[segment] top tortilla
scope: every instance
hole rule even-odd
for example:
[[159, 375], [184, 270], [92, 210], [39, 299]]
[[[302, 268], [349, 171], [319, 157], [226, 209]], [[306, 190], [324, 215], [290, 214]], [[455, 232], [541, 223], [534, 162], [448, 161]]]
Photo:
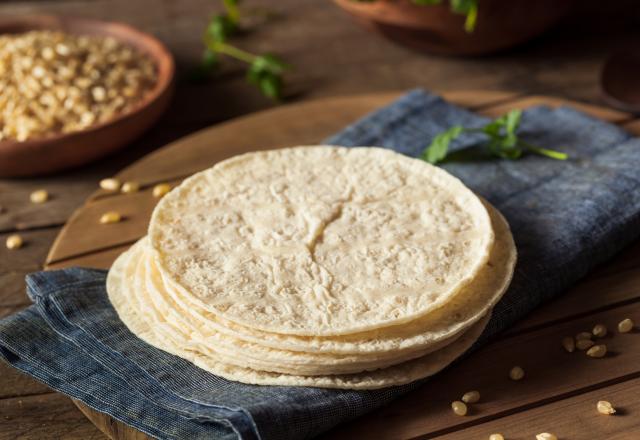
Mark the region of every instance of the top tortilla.
[[150, 244], [161, 272], [218, 316], [250, 328], [277, 333], [314, 336], [350, 334], [408, 322], [427, 313], [445, 303], [472, 280], [487, 261], [494, 239], [490, 218], [481, 201], [455, 177], [422, 161], [379, 148], [350, 148], [318, 146], [292, 148], [245, 154], [226, 160], [188, 179], [161, 200], [154, 211], [149, 228]]

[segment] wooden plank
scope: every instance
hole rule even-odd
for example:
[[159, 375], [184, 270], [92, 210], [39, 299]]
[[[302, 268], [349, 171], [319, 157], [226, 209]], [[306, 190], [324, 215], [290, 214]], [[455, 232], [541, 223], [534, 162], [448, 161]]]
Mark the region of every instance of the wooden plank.
[[[65, 226], [56, 240], [46, 261], [48, 265], [73, 257], [89, 254], [102, 250], [107, 250], [125, 244], [129, 244], [146, 234], [149, 219], [152, 211], [158, 200], [152, 194], [152, 190], [148, 188], [132, 194], [117, 195], [113, 197], [97, 199], [74, 213]], [[101, 215], [110, 211], [117, 211], [122, 217], [122, 221], [112, 224], [99, 224]]]
[[46, 270], [51, 270], [62, 269], [75, 266], [86, 267], [101, 269], [109, 269], [114, 260], [123, 252], [129, 248], [129, 245], [123, 245], [107, 249], [107, 250], [96, 252], [78, 257], [66, 259], [58, 262], [46, 265]]
[[[462, 420], [451, 411], [449, 403], [461, 397], [467, 390], [480, 390], [484, 404], [474, 409], [471, 414], [464, 418], [464, 423], [475, 423], [522, 411], [589, 390], [601, 388], [628, 376], [640, 375], [640, 333], [620, 334], [612, 333], [602, 340], [609, 348], [608, 356], [599, 360], [590, 358], [580, 351], [566, 353], [560, 343], [562, 337], [591, 329], [595, 323], [604, 323], [611, 330], [624, 318], [631, 317], [638, 321], [640, 316], [640, 304], [635, 303], [579, 319], [496, 341], [457, 363], [417, 390], [398, 400], [389, 406], [373, 412], [343, 427], [338, 428], [325, 437], [334, 439], [373, 438], [380, 440], [432, 436], [447, 432], [460, 425]], [[525, 379], [515, 382], [508, 378], [508, 372], [515, 365], [520, 365], [525, 371]]]
[[124, 440], [149, 440], [150, 438], [145, 434], [129, 427], [121, 423], [105, 414], [99, 413], [86, 406], [79, 401], [73, 400], [73, 401], [83, 414], [87, 417], [87, 421], [91, 421], [100, 431], [111, 439]]
[[[640, 379], [636, 378], [617, 384], [575, 396], [533, 409], [457, 431], [437, 438], [443, 440], [487, 439], [493, 433], [502, 433], [505, 438], [510, 440], [535, 438], [536, 434], [543, 432], [552, 432], [562, 439], [590, 439], [625, 440], [640, 438], [640, 427], [637, 416], [640, 412]], [[598, 400], [608, 400], [617, 410], [616, 415], [608, 416], [597, 413], [596, 404]], [[485, 403], [480, 401], [474, 408], [482, 409]]]
[[13, 314], [25, 308], [30, 304], [21, 304], [8, 306], [4, 306], [0, 305], [0, 319]]
[[640, 292], [638, 288], [638, 270], [635, 268], [606, 276], [590, 276], [572, 288], [565, 294], [542, 306], [529, 316], [510, 329], [508, 333], [516, 333], [540, 326], [552, 325], [556, 322], [587, 314], [619, 304], [636, 301], [640, 301]]
[[0, 400], [14, 397], [31, 395], [48, 393], [53, 391], [45, 385], [26, 375], [2, 361], [0, 361], [0, 376], [3, 381], [3, 385], [0, 389]]
[[106, 438], [96, 427], [92, 425], [74, 405], [69, 398], [57, 393], [47, 393], [47, 394], [24, 397], [19, 397], [0, 400], [0, 439], [7, 440], [31, 438], [36, 439], [84, 440], [102, 440]]
[[10, 234], [0, 234], [0, 260], [2, 264], [0, 268], [0, 306], [11, 306], [31, 303], [26, 296], [24, 278], [26, 274], [42, 269], [46, 255], [60, 228], [50, 228], [41, 230], [25, 231], [20, 234], [26, 242], [22, 248], [14, 250], [8, 250], [5, 245], [6, 238]]
[[623, 129], [624, 128], [633, 134], [637, 136], [640, 136], [640, 120], [635, 120], [622, 124]]

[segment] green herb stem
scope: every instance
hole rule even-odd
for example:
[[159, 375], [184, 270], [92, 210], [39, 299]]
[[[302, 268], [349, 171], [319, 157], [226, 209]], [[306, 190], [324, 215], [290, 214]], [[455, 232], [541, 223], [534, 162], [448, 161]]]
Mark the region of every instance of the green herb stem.
[[207, 47], [214, 52], [223, 54], [244, 62], [250, 64], [252, 64], [258, 57], [253, 54], [223, 42], [206, 42]]
[[518, 144], [530, 151], [534, 153], [552, 158], [558, 160], [567, 160], [569, 156], [565, 153], [559, 151], [538, 147], [523, 140], [519, 140]]

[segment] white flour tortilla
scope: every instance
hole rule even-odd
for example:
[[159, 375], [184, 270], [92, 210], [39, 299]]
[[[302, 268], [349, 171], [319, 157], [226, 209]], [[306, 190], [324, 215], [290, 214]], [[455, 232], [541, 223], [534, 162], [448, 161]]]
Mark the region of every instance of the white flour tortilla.
[[420, 160], [409, 158], [386, 149], [317, 146], [272, 150], [233, 157], [189, 178], [161, 200], [154, 211], [149, 229], [150, 241], [161, 273], [183, 295], [190, 296], [209, 312], [248, 328], [268, 332], [308, 336], [342, 335], [378, 329], [415, 320], [444, 304], [474, 279], [487, 261], [494, 239], [490, 218], [481, 201], [455, 177]]
[[[422, 317], [405, 324], [387, 327], [378, 330], [338, 336], [310, 337], [263, 332], [242, 326], [209, 312], [197, 301], [177, 289], [159, 272], [152, 259], [147, 260], [149, 290], [171, 302], [180, 316], [199, 328], [202, 334], [219, 332], [244, 341], [276, 349], [317, 354], [326, 353], [333, 356], [355, 354], [361, 357], [369, 354], [382, 358], [410, 352], [416, 353], [435, 346], [459, 333], [480, 319], [500, 298], [510, 282], [516, 259], [516, 249], [507, 223], [497, 210], [487, 203], [496, 237], [489, 261], [480, 271], [472, 283], [465, 287], [446, 304]], [[252, 346], [242, 343], [241, 347], [252, 353]], [[212, 338], [211, 343], [219, 343]]]
[[149, 344], [190, 361], [200, 368], [227, 379], [246, 383], [262, 385], [297, 386], [350, 389], [374, 389], [405, 384], [435, 374], [454, 360], [471, 346], [481, 333], [489, 319], [489, 314], [449, 345], [425, 356], [397, 365], [374, 371], [355, 374], [318, 376], [306, 376], [272, 373], [235, 366], [222, 362], [213, 354], [204, 355], [194, 350], [186, 348], [157, 330], [162, 327], [162, 323], [149, 323], [149, 310], [139, 310], [140, 303], [133, 297], [127, 295], [122, 287], [131, 286], [134, 282], [132, 273], [126, 273], [121, 266], [128, 261], [122, 257], [113, 265], [116, 269], [108, 279], [109, 298], [123, 321], [132, 332]]

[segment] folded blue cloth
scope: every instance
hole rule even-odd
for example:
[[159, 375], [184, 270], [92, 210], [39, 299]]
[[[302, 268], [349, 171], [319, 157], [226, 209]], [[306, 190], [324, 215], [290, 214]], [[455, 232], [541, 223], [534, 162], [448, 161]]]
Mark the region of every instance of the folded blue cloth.
[[[208, 373], [179, 358], [153, 348], [132, 335], [120, 321], [105, 295], [105, 271], [77, 269], [36, 273], [27, 278], [28, 293], [35, 305], [0, 322], [0, 354], [7, 362], [48, 385], [159, 439], [194, 439], [203, 438], [288, 439], [309, 438], [382, 405], [421, 384], [417, 383], [373, 391], [328, 390], [313, 388], [256, 386], [231, 382]], [[567, 108], [554, 109], [541, 107], [525, 110], [520, 133], [525, 139], [549, 148], [560, 148], [572, 156], [568, 162], [529, 155], [517, 161], [493, 160], [447, 163], [444, 167], [499, 208], [511, 225], [519, 252], [519, 260], [511, 287], [494, 312], [493, 317], [479, 344], [566, 288], [637, 237], [640, 230], [640, 141], [617, 127]], [[326, 142], [348, 146], [380, 145], [416, 157], [436, 134], [453, 125], [480, 126], [487, 120], [423, 91], [414, 91], [357, 122]], [[465, 148], [479, 141], [476, 135], [465, 135], [455, 142], [454, 149]]]

